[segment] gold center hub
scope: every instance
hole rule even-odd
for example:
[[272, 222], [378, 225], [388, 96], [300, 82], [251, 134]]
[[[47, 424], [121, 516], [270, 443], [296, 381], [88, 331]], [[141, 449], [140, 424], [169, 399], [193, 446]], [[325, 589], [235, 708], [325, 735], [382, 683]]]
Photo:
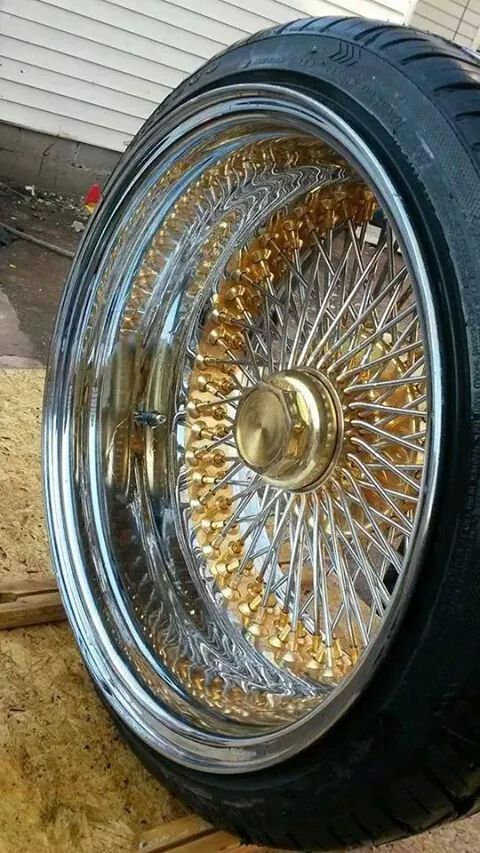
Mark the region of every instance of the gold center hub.
[[261, 474], [266, 481], [291, 491], [302, 491], [314, 488], [328, 473], [331, 469], [339, 442], [341, 412], [335, 392], [328, 381], [316, 372], [308, 370], [287, 370], [273, 375], [246, 392], [238, 407], [234, 428], [234, 434], [238, 452], [247, 466]]

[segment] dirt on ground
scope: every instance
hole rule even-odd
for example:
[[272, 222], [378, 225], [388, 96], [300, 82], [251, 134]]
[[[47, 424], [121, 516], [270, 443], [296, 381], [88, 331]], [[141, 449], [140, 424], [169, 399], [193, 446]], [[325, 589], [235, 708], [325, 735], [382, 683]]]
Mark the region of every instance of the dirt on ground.
[[[181, 816], [185, 810], [142, 766], [120, 739], [90, 683], [67, 623], [0, 632], [2, 683], [0, 705], [0, 853], [113, 853], [138, 849], [138, 838], [142, 830]], [[2, 244], [2, 222], [64, 248], [74, 250], [87, 217], [80, 200], [34, 194], [29, 189], [0, 186], [0, 577], [19, 578], [41, 576], [51, 571], [45, 534], [40, 481], [40, 421], [45, 363], [57, 306], [70, 262], [67, 258], [22, 240]], [[386, 853], [477, 853], [480, 849], [480, 815], [383, 848]], [[362, 853], [374, 849], [364, 846]]]
[[[71, 263], [68, 258], [2, 231], [3, 224], [69, 251], [75, 251], [88, 218], [88, 213], [81, 199], [73, 197], [60, 197], [53, 194], [22, 188], [13, 188], [0, 182], [0, 292], [9, 302], [17, 315], [19, 327], [30, 343], [27, 356], [38, 360], [42, 363], [46, 362], [53, 325], [64, 282]], [[0, 344], [4, 354], [5, 334]], [[2, 236], [6, 241], [11, 240], [7, 245], [2, 245]], [[0, 302], [0, 316], [4, 305]]]

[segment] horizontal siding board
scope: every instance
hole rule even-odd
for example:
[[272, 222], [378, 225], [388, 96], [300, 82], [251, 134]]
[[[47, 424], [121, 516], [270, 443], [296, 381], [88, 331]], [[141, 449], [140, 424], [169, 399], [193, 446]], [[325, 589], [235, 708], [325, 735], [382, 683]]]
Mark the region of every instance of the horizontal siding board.
[[452, 39], [454, 35], [455, 31], [453, 28], [448, 28], [441, 25], [437, 22], [431, 20], [420, 14], [415, 14], [412, 19], [412, 25], [428, 32], [434, 33], [446, 38]]
[[477, 5], [477, 0], [465, 0], [461, 4], [451, 0], [419, 0], [412, 22], [417, 25], [450, 39], [463, 46], [470, 47], [476, 42], [480, 23], [480, 9]]
[[261, 0], [202, 0], [127, 0], [0, 0], [0, 86], [4, 121], [14, 121], [23, 126], [46, 133], [51, 133], [122, 151], [146, 116], [188, 74], [193, 72], [209, 57], [233, 42], [257, 30], [309, 15], [336, 14], [359, 14], [400, 22], [410, 0]]
[[83, 38], [71, 33], [62, 33], [61, 39], [52, 38], [52, 28], [45, 25], [33, 23], [15, 16], [4, 14], [1, 19], [3, 36], [12, 38], [25, 43], [47, 48], [67, 57], [71, 57], [73, 61], [81, 59], [90, 63], [94, 68], [98, 65], [120, 72], [147, 85], [151, 82], [160, 85], [165, 85], [169, 90], [179, 84], [184, 76], [183, 72], [158, 62]]
[[[265, 21], [260, 28], [266, 27], [270, 25], [285, 23], [296, 18], [303, 17], [307, 13], [302, 13], [293, 3], [285, 4], [276, 0], [262, 0], [261, 6], [257, 0], [225, 0], [225, 4], [238, 12], [245, 10], [249, 13], [257, 14], [261, 14]], [[328, 3], [317, 3], [317, 8], [316, 15], [327, 14], [329, 13], [323, 10], [328, 7]]]
[[468, 0], [419, 0], [416, 4], [416, 11], [420, 13], [421, 7], [426, 3], [438, 11], [443, 12], [452, 16], [457, 20], [460, 19], [465, 10]]
[[[323, 15], [338, 14], [362, 15], [369, 17], [401, 22], [407, 7], [407, 0], [400, 2], [393, 0], [388, 0], [384, 2], [373, 0], [340, 0], [333, 2], [318, 0], [293, 0], [293, 2], [284, 3], [280, 0], [276, 0], [271, 6], [268, 0], [262, 0], [261, 6], [262, 14], [266, 13], [266, 9], [272, 9], [272, 13], [268, 15], [273, 23], [283, 23], [300, 17], [318, 17]], [[254, 0], [228, 0], [229, 4], [238, 8], [245, 8], [250, 11], [258, 10], [259, 4]]]
[[457, 32], [462, 35], [472, 40], [475, 38], [478, 28], [470, 24], [463, 19], [460, 24]]
[[[221, 46], [232, 43], [248, 34], [249, 30], [244, 26], [235, 26], [232, 16], [228, 16], [229, 8], [224, 3], [225, 9], [222, 18], [208, 13], [212, 0], [204, 3], [191, 4], [191, 8], [186, 8], [184, 3], [175, 5], [165, 0], [135, 0], [135, 12], [148, 26], [163, 29], [165, 24], [170, 25], [177, 30], [181, 30], [189, 36], [196, 35], [212, 40]], [[132, 12], [132, 0], [104, 0], [105, 6], [109, 8], [110, 18], [125, 18], [125, 12]], [[95, 19], [99, 5], [98, 0], [88, 3], [94, 6], [93, 17]], [[86, 8], [84, 0], [82, 0], [82, 13], [86, 14]], [[76, 3], [70, 3], [68, 8], [75, 8]], [[259, 28], [266, 25], [261, 21]], [[241, 21], [241, 14], [236, 20]], [[65, 6], [65, 0], [61, 3]], [[257, 24], [253, 23], [253, 29]]]
[[458, 33], [455, 37], [454, 39], [455, 43], [459, 44], [459, 45], [464, 47], [471, 48], [472, 44], [472, 39], [464, 36]]
[[463, 16], [464, 21], [471, 24], [477, 28], [480, 27], [480, 11], [476, 12], [469, 8], [467, 8]]
[[[253, 2], [251, 10], [240, 2], [238, 6], [226, 0], [204, 0], [200, 8], [198, 0], [165, 0], [165, 5], [170, 5], [175, 15], [180, 10], [187, 12], [198, 12], [201, 7], [201, 15], [208, 23], [213, 20], [221, 22], [249, 34], [278, 22], [282, 22], [292, 17], [292, 11], [286, 10], [289, 17], [285, 19], [285, 10], [281, 7], [281, 18], [277, 21], [276, 15], [267, 15], [267, 0], [263, 0], [261, 4]], [[137, 0], [136, 7], [138, 11], [142, 11], [146, 3], [146, 10], [156, 9], [158, 0]], [[119, 5], [122, 5], [129, 0], [111, 0]], [[268, 9], [275, 7], [276, 3], [271, 3]]]
[[[214, 37], [214, 27], [211, 28], [211, 36], [208, 38], [198, 33], [186, 30], [179, 26], [173, 26], [163, 20], [152, 18], [138, 13], [131, 8], [121, 7], [107, 0], [81, 0], [80, 5], [78, 0], [33, 0], [56, 10], [69, 12], [76, 16], [80, 15], [88, 20], [91, 26], [97, 27], [102, 24], [115, 30], [126, 33], [129, 37], [143, 39], [154, 43], [157, 47], [162, 49], [166, 47], [176, 50], [181, 45], [183, 51], [193, 56], [198, 56], [205, 59], [223, 47], [225, 42]], [[244, 33], [235, 31], [231, 41], [238, 40]], [[138, 42], [140, 50], [142, 42]], [[148, 49], [153, 50], [150, 44]]]
[[62, 37], [59, 33], [75, 34], [100, 45], [110, 45], [127, 53], [157, 59], [162, 63], [187, 73], [191, 72], [197, 68], [201, 58], [182, 49], [159, 43], [153, 39], [129, 33], [128, 31], [113, 25], [94, 21], [81, 14], [58, 8], [41, 0], [2, 0], [4, 11], [13, 14], [26, 20], [41, 23], [52, 29], [52, 40], [58, 40], [61, 44]]
[[421, 0], [417, 8], [417, 13], [431, 21], [454, 31], [458, 28], [459, 22], [464, 10], [463, 11], [460, 7], [459, 14], [451, 14], [443, 9], [435, 5], [435, 3], [426, 2], [426, 0]]
[[293, 0], [293, 3], [285, 3], [284, 5], [310, 16], [316, 16], [327, 13], [319, 10], [325, 6], [335, 6], [352, 15], [386, 19], [399, 21], [403, 20], [404, 11], [406, 10], [406, 4], [398, 2], [394, 0], [372, 0], [343, 0], [337, 4], [323, 3], [319, 3], [318, 0]]
[[[442, 10], [459, 18], [461, 17], [468, 5], [468, 0], [438, 0], [438, 5]], [[428, 1], [432, 3], [432, 0]]]
[[[30, 88], [47, 91], [51, 94], [69, 98], [73, 96], [75, 100], [110, 111], [114, 99], [115, 111], [140, 120], [145, 119], [153, 110], [156, 104], [145, 99], [135, 98], [120, 91], [114, 92], [109, 88], [82, 80], [76, 76], [69, 76], [48, 70], [39, 66], [6, 57], [0, 52], [0, 65], [3, 80], [14, 82]], [[0, 45], [0, 51], [3, 50], [3, 41]]]
[[40, 72], [45, 71], [55, 72], [65, 77], [69, 85], [73, 86], [71, 80], [82, 81], [94, 85], [99, 89], [109, 91], [109, 99], [128, 96], [132, 99], [131, 114], [138, 115], [143, 113], [135, 103], [135, 99], [158, 104], [171, 90], [150, 80], [146, 86], [146, 80], [124, 72], [64, 53], [18, 39], [4, 36], [0, 42], [0, 51], [3, 57], [38, 68]]
[[21, 103], [31, 107], [55, 114], [56, 113], [64, 118], [78, 119], [80, 107], [82, 120], [99, 127], [106, 126], [121, 132], [126, 137], [135, 133], [142, 121], [112, 109], [107, 110], [103, 107], [81, 101], [71, 96], [67, 97], [24, 84], [3, 79], [0, 95], [0, 105], [3, 100]]

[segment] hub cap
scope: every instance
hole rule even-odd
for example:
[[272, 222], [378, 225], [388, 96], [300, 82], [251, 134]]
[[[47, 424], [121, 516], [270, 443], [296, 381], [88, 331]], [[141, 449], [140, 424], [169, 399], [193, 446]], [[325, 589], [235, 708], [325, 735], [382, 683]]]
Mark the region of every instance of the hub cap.
[[116, 711], [143, 740], [173, 759], [204, 770], [240, 772], [267, 766], [297, 752], [337, 721], [367, 684], [388, 644], [416, 578], [436, 489], [441, 406], [438, 334], [423, 259], [401, 199], [374, 154], [342, 119], [304, 96], [271, 87], [237, 89], [207, 94], [165, 119], [160, 142], [143, 137], [132, 153], [136, 168], [120, 175], [89, 233], [72, 274], [54, 342], [45, 427], [47, 509], [54, 557], [69, 616], [94, 679]]
[[314, 488], [329, 469], [338, 441], [341, 413], [339, 405], [335, 406], [332, 390], [328, 389], [321, 377], [309, 372], [292, 370], [270, 375], [267, 381], [262, 381], [245, 393], [238, 405], [234, 426], [234, 436], [239, 456], [248, 467], [262, 475], [265, 482], [293, 491]]

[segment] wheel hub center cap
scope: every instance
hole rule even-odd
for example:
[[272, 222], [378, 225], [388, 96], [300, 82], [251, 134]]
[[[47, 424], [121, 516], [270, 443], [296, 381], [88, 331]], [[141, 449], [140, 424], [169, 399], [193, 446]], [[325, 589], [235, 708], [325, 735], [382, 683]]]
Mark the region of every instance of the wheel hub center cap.
[[268, 482], [292, 491], [312, 490], [328, 474], [338, 446], [341, 429], [341, 412], [335, 391], [324, 377], [314, 371], [298, 369], [279, 372], [263, 380], [246, 392], [238, 407], [234, 427], [234, 434], [238, 453], [247, 466], [259, 473]]

